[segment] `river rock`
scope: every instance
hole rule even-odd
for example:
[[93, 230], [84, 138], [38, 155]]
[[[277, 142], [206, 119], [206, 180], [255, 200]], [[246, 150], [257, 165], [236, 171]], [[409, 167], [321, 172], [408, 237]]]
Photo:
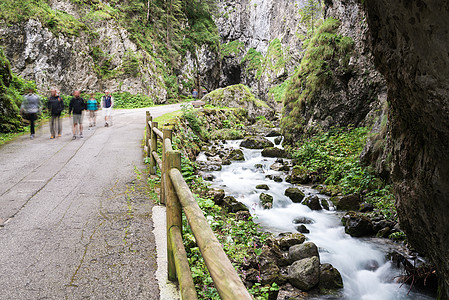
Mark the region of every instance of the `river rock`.
[[301, 225], [295, 227], [296, 230], [301, 233], [310, 233], [310, 229], [309, 231], [308, 229], [305, 225], [301, 224]]
[[243, 151], [240, 149], [233, 149], [228, 155], [226, 158], [228, 160], [232, 160], [241, 161], [245, 160], [244, 157]]
[[243, 147], [251, 149], [263, 149], [269, 147], [273, 147], [274, 145], [272, 142], [267, 139], [263, 137], [257, 136], [251, 136], [253, 137], [248, 137], [243, 140], [240, 145], [242, 147]]
[[259, 197], [261, 201], [262, 206], [264, 209], [268, 209], [272, 207], [273, 201], [273, 196], [270, 195], [265, 193], [261, 193]]
[[288, 257], [290, 262], [301, 260], [305, 258], [309, 258], [314, 257], [314, 256], [319, 257], [318, 249], [316, 245], [312, 242], [306, 242], [301, 244], [295, 245], [289, 248]]
[[369, 218], [361, 214], [356, 213], [351, 211], [342, 217], [342, 222], [345, 227], [345, 232], [350, 235], [354, 237], [358, 237], [367, 236], [373, 234], [373, 226]]
[[279, 171], [285, 166], [281, 163], [277, 163], [277, 162], [273, 164], [270, 167], [270, 169], [275, 171]]
[[316, 255], [312, 257], [303, 259], [296, 261], [289, 267], [288, 272], [289, 282], [294, 286], [304, 291], [308, 291], [314, 287], [319, 283], [320, 275], [320, 266], [319, 259]]
[[213, 200], [215, 204], [220, 205], [223, 203], [223, 198], [225, 197], [225, 193], [224, 190], [220, 189], [213, 188], [208, 191], [208, 196]]
[[321, 199], [321, 202], [320, 200], [322, 208], [326, 210], [329, 210], [329, 204], [327, 200], [328, 199]]
[[284, 193], [284, 195], [288, 197], [295, 203], [299, 203], [304, 199], [305, 195], [302, 191], [297, 188], [294, 188], [290, 187], [292, 188], [287, 188]]
[[256, 186], [256, 190], [257, 189], [269, 190], [270, 189], [268, 185], [266, 184], [260, 184]]
[[341, 210], [350, 211], [358, 210], [360, 206], [360, 196], [357, 194], [353, 194], [345, 196], [344, 196], [337, 200], [336, 202], [336, 206], [337, 210]]
[[295, 224], [312, 224], [316, 222], [313, 219], [305, 217], [296, 217], [298, 218], [293, 219], [292, 223]]
[[253, 166], [257, 169], [263, 169], [263, 164], [256, 164]]
[[390, 227], [386, 227], [384, 228], [383, 228], [377, 232], [376, 236], [384, 238], [387, 238], [391, 232], [391, 228]]
[[288, 250], [290, 247], [298, 244], [302, 244], [305, 240], [305, 236], [303, 234], [297, 233], [289, 233], [287, 234], [286, 234], [279, 239], [279, 245], [282, 250]]
[[306, 198], [303, 202], [303, 204], [309, 207], [310, 209], [315, 210], [321, 210], [322, 208], [320, 202], [320, 200], [318, 196], [314, 195], [315, 196], [310, 196]]
[[214, 164], [208, 161], [204, 162], [205, 161], [197, 161], [197, 163], [199, 170], [207, 172], [216, 171], [221, 171], [222, 167], [221, 165]]
[[223, 159], [222, 164], [223, 165], [231, 165], [232, 161], [231, 163], [231, 160], [227, 159]]
[[276, 137], [274, 140], [274, 144], [276, 145], [280, 145], [280, 144], [282, 141], [282, 137]]
[[321, 289], [330, 290], [339, 289], [343, 288], [343, 281], [340, 272], [330, 264], [325, 263], [327, 264], [322, 264], [320, 267], [320, 277], [319, 288]]
[[361, 203], [359, 207], [359, 211], [362, 212], [370, 212], [374, 210], [374, 208], [373, 204], [365, 202], [363, 203]]
[[294, 184], [303, 184], [310, 183], [311, 181], [308, 170], [306, 168], [299, 166], [295, 166], [294, 165], [289, 176], [287, 177], [286, 181], [291, 183]]
[[209, 181], [213, 181], [215, 178], [215, 176], [211, 174], [207, 173], [209, 174], [205, 174], [202, 176], [204, 180]]
[[262, 150], [262, 156], [265, 157], [275, 157], [288, 158], [289, 156], [289, 154], [283, 149], [278, 148], [274, 147], [267, 147]]
[[230, 196], [227, 196], [223, 198], [223, 206], [225, 207], [231, 212], [235, 213], [241, 211], [249, 211], [247, 207], [242, 203], [236, 200], [234, 197]]
[[268, 137], [276, 137], [281, 136], [281, 133], [279, 129], [273, 129], [265, 136]]

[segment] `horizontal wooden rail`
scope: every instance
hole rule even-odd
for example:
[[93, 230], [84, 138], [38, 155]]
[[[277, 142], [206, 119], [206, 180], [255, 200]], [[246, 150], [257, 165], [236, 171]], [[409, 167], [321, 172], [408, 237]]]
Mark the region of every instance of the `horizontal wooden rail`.
[[175, 189], [195, 238], [213, 280], [222, 300], [229, 299], [235, 300], [248, 299], [253, 299], [250, 295], [240, 279], [230, 261], [222, 248], [221, 244], [215, 236], [199, 206], [179, 170], [174, 168], [169, 171], [170, 178]]
[[[224, 251], [220, 243], [214, 234], [205, 217], [183, 177], [180, 171], [181, 167], [181, 155], [179, 151], [173, 151], [172, 138], [172, 133], [171, 129], [158, 130], [158, 122], [153, 122], [151, 115], [147, 112], [145, 144], [150, 164], [150, 174], [156, 174], [156, 167], [160, 168], [161, 176], [160, 202], [166, 205], [167, 235], [168, 280], [179, 282], [182, 299], [191, 300], [197, 300], [195, 288], [182, 239], [182, 211], [184, 211], [198, 246], [221, 299], [226, 300], [248, 300], [252, 299]], [[162, 142], [162, 156], [158, 156], [158, 137]]]

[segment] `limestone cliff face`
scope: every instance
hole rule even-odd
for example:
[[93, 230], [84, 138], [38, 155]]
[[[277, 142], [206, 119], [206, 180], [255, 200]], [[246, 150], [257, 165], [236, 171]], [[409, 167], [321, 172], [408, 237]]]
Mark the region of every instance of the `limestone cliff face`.
[[[107, 88], [115, 92], [126, 91], [137, 93], [148, 94], [153, 97], [155, 102], [165, 102], [166, 96], [163, 81], [154, 66], [154, 61], [150, 55], [137, 47], [130, 39], [127, 32], [117, 24], [115, 20], [108, 17], [89, 20], [90, 34], [83, 32], [79, 32], [78, 36], [55, 35], [46, 28], [37, 20], [31, 19], [23, 23], [11, 25], [5, 24], [0, 25], [0, 45], [4, 48], [6, 55], [11, 62], [12, 70], [17, 74], [28, 80], [35, 80], [39, 91], [46, 95], [51, 87], [55, 87], [65, 94], [69, 94], [76, 89], [84, 91], [101, 91]], [[51, 1], [52, 8], [67, 13], [77, 18], [86, 13], [69, 1]], [[126, 70], [125, 59], [130, 55], [137, 57], [139, 62], [135, 70]], [[109, 71], [108, 75], [101, 74], [102, 67]]]
[[219, 0], [220, 12], [216, 22], [224, 48], [230, 43], [238, 41], [241, 45], [232, 51], [228, 52], [223, 55], [219, 85], [221, 87], [240, 83], [250, 86], [253, 92], [260, 98], [264, 100], [269, 100], [269, 89], [284, 80], [293, 73], [295, 66], [299, 64], [302, 57], [302, 42], [299, 36], [305, 34], [306, 29], [300, 22], [299, 9], [304, 6], [305, 0], [284, 1], [266, 0], [246, 0], [242, 1], [228, 0]]
[[391, 139], [393, 159], [392, 177], [395, 184], [395, 193], [397, 197], [397, 206], [401, 226], [405, 231], [411, 244], [420, 251], [427, 254], [434, 262], [440, 277], [440, 299], [449, 299], [449, 160], [449, 12], [449, 5], [444, 1], [431, 0], [411, 1], [395, 1], [380, 0], [364, 2], [366, 14], [372, 40], [372, 48], [375, 58], [375, 62], [380, 71], [384, 75], [388, 85], [388, 97], [391, 108]]

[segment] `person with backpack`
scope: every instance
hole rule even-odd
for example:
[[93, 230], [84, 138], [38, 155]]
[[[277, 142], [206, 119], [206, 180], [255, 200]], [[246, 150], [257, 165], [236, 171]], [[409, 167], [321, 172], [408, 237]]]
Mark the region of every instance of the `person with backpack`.
[[82, 135], [83, 128], [82, 124], [83, 120], [83, 114], [82, 116], [83, 110], [87, 109], [86, 108], [86, 105], [83, 98], [81, 97], [80, 96], [80, 91], [75, 91], [69, 105], [69, 117], [73, 111], [73, 138], [71, 139], [75, 140], [76, 138], [77, 129], [79, 129], [79, 137], [83, 139], [83, 133]]
[[50, 92], [50, 97], [48, 98], [47, 107], [51, 115], [50, 126], [50, 131], [51, 135], [50, 139], [54, 139], [56, 136], [56, 130], [58, 134], [58, 137], [61, 137], [62, 133], [62, 129], [61, 114], [64, 109], [64, 103], [62, 98], [58, 96], [57, 90], [53, 88]]
[[113, 107], [114, 103], [114, 100], [112, 96], [108, 90], [105, 90], [105, 94], [101, 99], [101, 105], [105, 119], [105, 127], [109, 127], [110, 123], [111, 115], [111, 111]]
[[29, 120], [30, 124], [30, 139], [34, 139], [35, 133], [35, 122], [38, 118], [38, 114], [40, 113], [42, 104], [39, 96], [35, 94], [35, 89], [31, 87], [27, 89], [28, 94], [24, 95], [20, 110], [21, 113], [25, 119]]

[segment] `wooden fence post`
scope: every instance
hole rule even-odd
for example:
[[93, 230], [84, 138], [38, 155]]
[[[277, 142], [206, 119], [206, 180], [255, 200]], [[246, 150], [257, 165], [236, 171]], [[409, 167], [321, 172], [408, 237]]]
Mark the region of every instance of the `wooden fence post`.
[[149, 122], [152, 121], [152, 117], [149, 111], [146, 111], [146, 130], [145, 141], [145, 145], [147, 148], [147, 156], [149, 157], [151, 154], [149, 147], [149, 139], [151, 135], [151, 129], [149, 125]]
[[157, 152], [157, 135], [152, 129], [153, 128], [158, 128], [158, 122], [152, 122], [150, 139], [149, 145], [150, 153], [149, 151], [150, 163], [150, 173], [151, 175], [155, 175], [156, 173], [156, 163], [155, 159], [152, 154], [153, 150]]
[[177, 281], [176, 268], [175, 264], [173, 251], [170, 230], [174, 226], [179, 228], [180, 232], [182, 232], [182, 208], [170, 178], [168, 174], [170, 169], [175, 168], [179, 170], [181, 169], [181, 154], [179, 151], [175, 151], [171, 150], [166, 152], [164, 163], [165, 175], [166, 173], [165, 182], [166, 204], [166, 213], [167, 235], [167, 247], [168, 269], [168, 279], [171, 281]]
[[169, 175], [166, 175], [166, 170], [165, 166], [166, 166], [165, 162], [166, 158], [166, 153], [167, 149], [165, 149], [165, 140], [168, 138], [171, 142], [172, 138], [172, 130], [168, 129], [164, 129], [163, 131], [162, 148], [162, 160], [163, 170], [161, 170], [161, 191], [160, 196], [161, 204], [166, 204], [166, 196], [165, 187], [166, 177]]

